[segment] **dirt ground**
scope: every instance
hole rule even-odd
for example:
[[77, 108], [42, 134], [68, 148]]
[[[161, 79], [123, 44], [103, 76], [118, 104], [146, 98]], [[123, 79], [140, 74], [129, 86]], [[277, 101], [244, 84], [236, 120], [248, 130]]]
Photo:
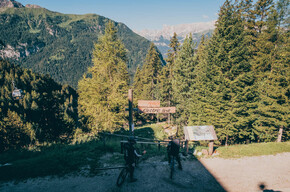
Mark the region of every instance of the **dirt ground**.
[[139, 167], [136, 168], [135, 175], [138, 181], [133, 183], [126, 181], [120, 188], [115, 185], [120, 169], [114, 169], [103, 171], [92, 177], [80, 176], [50, 177], [31, 179], [17, 183], [13, 182], [3, 183], [0, 186], [0, 191], [7, 192], [99, 192], [141, 192], [145, 191], [152, 192], [193, 192], [224, 191], [235, 192], [276, 191], [290, 192], [290, 153], [284, 153], [280, 154], [267, 156], [249, 157], [237, 159], [205, 158], [200, 160], [192, 159], [185, 159], [182, 161], [183, 167], [182, 171], [177, 169], [172, 180], [169, 177], [169, 168], [167, 162], [164, 161], [162, 157], [157, 157], [149, 159], [140, 163]]

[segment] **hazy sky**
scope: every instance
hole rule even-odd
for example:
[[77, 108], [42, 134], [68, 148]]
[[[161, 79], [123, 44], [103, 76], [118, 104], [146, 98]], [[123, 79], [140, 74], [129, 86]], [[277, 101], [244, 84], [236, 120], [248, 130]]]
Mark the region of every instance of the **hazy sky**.
[[161, 29], [163, 25], [175, 25], [180, 24], [211, 21], [217, 19], [217, 14], [221, 6], [225, 0], [16, 0], [24, 5], [29, 4], [36, 4], [53, 11], [64, 13], [79, 14], [94, 13], [111, 19], [115, 21], [124, 23], [130, 28], [134, 30], [151, 29]]

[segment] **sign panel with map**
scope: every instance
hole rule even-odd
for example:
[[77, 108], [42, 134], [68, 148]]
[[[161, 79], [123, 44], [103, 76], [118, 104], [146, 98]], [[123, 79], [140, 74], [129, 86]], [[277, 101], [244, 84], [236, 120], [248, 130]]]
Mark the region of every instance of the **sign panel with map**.
[[185, 126], [184, 129], [185, 139], [191, 141], [209, 140], [217, 140], [217, 137], [215, 132], [214, 127], [213, 125], [205, 125], [203, 126]]

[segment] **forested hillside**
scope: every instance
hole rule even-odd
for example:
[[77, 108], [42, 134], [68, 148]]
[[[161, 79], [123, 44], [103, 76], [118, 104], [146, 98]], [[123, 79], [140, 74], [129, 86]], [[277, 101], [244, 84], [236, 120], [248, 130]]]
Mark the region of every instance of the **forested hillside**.
[[[0, 57], [16, 61], [22, 66], [43, 74], [49, 74], [55, 80], [60, 83], [69, 85], [76, 88], [78, 82], [82, 75], [86, 72], [88, 67], [92, 65], [92, 52], [94, 44], [100, 35], [104, 33], [105, 25], [110, 19], [95, 14], [81, 15], [70, 15], [53, 12], [43, 8], [7, 8], [0, 12]], [[127, 64], [130, 76], [133, 76], [138, 65], [142, 65], [147, 51], [150, 45], [149, 41], [131, 31], [128, 27], [121, 23], [114, 23], [118, 30], [118, 35], [124, 44], [127, 51]]]
[[[192, 35], [188, 34], [182, 45], [175, 34], [171, 37], [165, 67], [153, 42], [146, 51], [143, 65], [137, 68], [133, 85], [135, 106], [139, 99], [146, 100], [161, 100], [161, 106], [176, 106], [176, 113], [169, 115], [135, 114], [134, 120], [136, 125], [142, 122], [167, 121], [178, 129], [177, 136], [183, 138], [182, 127], [188, 125], [214, 125], [218, 139], [215, 143], [223, 145], [256, 142], [269, 142], [277, 140], [279, 130], [282, 131], [282, 142], [290, 139], [290, 110], [289, 101], [290, 97], [289, 32], [289, 0], [259, 0], [254, 3], [250, 0], [231, 1], [226, 0], [220, 10], [215, 29], [211, 37], [203, 37], [197, 49]], [[38, 142], [68, 141], [73, 133], [94, 136], [102, 132], [114, 132], [128, 127], [128, 114], [125, 110], [128, 104], [129, 75], [127, 62], [132, 60], [132, 55], [123, 39], [124, 35], [130, 35], [119, 28], [126, 26], [107, 21], [104, 28], [101, 24], [89, 29], [80, 17], [90, 17], [94, 23], [103, 23], [103, 18], [93, 15], [77, 16], [54, 13], [44, 10], [8, 9], [2, 16], [2, 22], [6, 20], [11, 31], [13, 27], [21, 31], [23, 26], [29, 26], [25, 32], [4, 33], [7, 37], [2, 40], [5, 45], [9, 41], [12, 46], [19, 46], [17, 38], [25, 38], [30, 44], [23, 45], [25, 49], [32, 45], [40, 47], [31, 56], [23, 58], [24, 65], [29, 65], [33, 58], [39, 57], [34, 69], [49, 73], [53, 72], [64, 78], [65, 70], [71, 78], [77, 78], [74, 74], [79, 75], [78, 88], [78, 97], [74, 90], [69, 87], [60, 85], [47, 76], [38, 75], [2, 60], [0, 71], [1, 101], [0, 125], [1, 150], [20, 147]], [[84, 36], [89, 35], [100, 33], [91, 51], [93, 65], [87, 68], [81, 57], [74, 57], [74, 51], [87, 54], [88, 40]], [[19, 101], [12, 100], [11, 94], [13, 87], [11, 82], [15, 80], [15, 85], [25, 91], [25, 97]], [[31, 19], [24, 25], [17, 25], [25, 21], [18, 14], [31, 13], [31, 17], [35, 17], [38, 12], [37, 22], [31, 23]], [[83, 67], [81, 72], [80, 68], [72, 66], [68, 63], [61, 65], [62, 58], [71, 58]], [[73, 37], [64, 35], [68, 29], [75, 32]], [[52, 21], [48, 13], [55, 17]], [[59, 23], [48, 26], [53, 21]], [[40, 41], [37, 37], [43, 37], [44, 41]], [[84, 31], [95, 31], [91, 34]]]
[[290, 109], [289, 102], [290, 93], [289, 80], [290, 75], [289, 56], [289, 0], [280, 0], [275, 3], [271, 0], [259, 0], [253, 4], [250, 0], [231, 1], [226, 0], [220, 10], [215, 30], [210, 38], [203, 38], [197, 49], [191, 34], [187, 36], [182, 45], [178, 41], [176, 34], [171, 39], [166, 66], [160, 72], [161, 64], [156, 58], [154, 52], [148, 52], [146, 61], [142, 68], [136, 72], [134, 86], [138, 99], [160, 99], [163, 106], [177, 106], [177, 112], [174, 116], [174, 123], [178, 125], [181, 132], [184, 125], [214, 125], [219, 139], [219, 143], [226, 144], [253, 142], [264, 142], [273, 141], [277, 139], [279, 129], [283, 130], [283, 139], [288, 140], [290, 135], [289, 126], [290, 122], [289, 113]]
[[[40, 75], [32, 72], [31, 70], [23, 69], [6, 61], [0, 61], [0, 139], [0, 152], [10, 149], [18, 149], [23, 147], [41, 143], [47, 143], [63, 141], [69, 141], [76, 128], [78, 119], [77, 108], [77, 96], [76, 91], [67, 85], [63, 86], [55, 82], [53, 79], [46, 75]], [[22, 89], [25, 95], [22, 100], [13, 100], [12, 96], [13, 86], [13, 80], [17, 88]]]

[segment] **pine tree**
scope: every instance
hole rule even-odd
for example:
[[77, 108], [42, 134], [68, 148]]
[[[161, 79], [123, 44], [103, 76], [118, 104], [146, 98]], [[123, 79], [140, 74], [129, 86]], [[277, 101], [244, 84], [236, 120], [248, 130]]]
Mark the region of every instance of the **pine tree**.
[[110, 22], [106, 25], [105, 34], [99, 38], [97, 43], [95, 44], [93, 54], [93, 61], [94, 65], [88, 69], [88, 72], [79, 83], [79, 113], [87, 118], [87, 123], [92, 131], [96, 133], [102, 131], [113, 131], [119, 128], [125, 123], [125, 107], [127, 103], [127, 96], [129, 80], [126, 63], [126, 51], [124, 45], [117, 36], [117, 31], [113, 23]]
[[177, 112], [175, 115], [177, 118], [177, 123], [180, 125], [186, 125], [188, 122], [188, 106], [189, 100], [192, 95], [192, 92], [190, 92], [191, 88], [192, 85], [193, 87], [194, 80], [193, 73], [195, 65], [196, 64], [194, 60], [195, 51], [195, 47], [196, 45], [193, 40], [191, 33], [190, 35], [186, 37], [182, 46], [181, 47], [174, 64], [173, 71], [173, 80], [172, 84], [173, 88], [173, 95], [177, 110]]
[[134, 102], [135, 104], [137, 99], [137, 102], [139, 97], [140, 99], [140, 96], [143, 91], [142, 75], [142, 72], [139, 66], [138, 66], [135, 73], [134, 78], [133, 84], [134, 92], [134, 98], [137, 98], [133, 100]]
[[256, 19], [257, 19], [256, 23], [258, 30], [259, 33], [261, 33], [266, 23], [267, 18], [270, 13], [270, 9], [273, 8], [274, 5], [273, 0], [258, 0], [255, 5], [255, 11]]
[[[160, 99], [163, 106], [170, 106], [174, 105], [173, 96], [172, 84], [173, 78], [173, 70], [175, 62], [178, 52], [180, 48], [180, 44], [177, 38], [177, 34], [175, 32], [172, 38], [171, 38], [169, 46], [170, 48], [167, 54], [168, 56], [166, 60], [167, 62], [166, 66], [163, 67], [160, 75], [159, 80]], [[170, 122], [171, 116], [171, 114], [168, 114], [168, 122]]]
[[271, 9], [268, 10], [266, 19], [264, 22], [264, 27], [261, 31], [256, 43], [257, 53], [254, 58], [254, 67], [257, 80], [257, 85], [259, 93], [258, 107], [256, 111], [257, 117], [254, 123], [254, 132], [258, 141], [275, 141], [277, 138], [279, 128], [284, 128], [289, 126], [289, 95], [287, 95], [289, 91], [289, 63], [289, 57], [287, 60], [287, 46], [289, 49], [289, 36], [287, 31], [286, 34], [284, 29], [279, 28], [279, 26], [282, 22], [276, 9], [270, 4]]
[[214, 109], [210, 101], [211, 101], [210, 96], [212, 92], [210, 88], [211, 81], [208, 72], [211, 71], [208, 67], [207, 62], [208, 57], [206, 48], [207, 48], [208, 41], [203, 35], [197, 50], [195, 60], [196, 64], [195, 68], [193, 72], [193, 76], [195, 77], [193, 86], [191, 86], [191, 93], [193, 93], [188, 104], [190, 116], [189, 117], [189, 125], [209, 125], [213, 123], [212, 116], [213, 112], [214, 114]]
[[[225, 1], [219, 13], [219, 17], [217, 21], [215, 31], [206, 48], [208, 57], [205, 63], [207, 71], [206, 75], [208, 83], [206, 83], [209, 91], [206, 96], [206, 103], [212, 105], [207, 107], [209, 118], [211, 124], [215, 125], [218, 136], [223, 143], [245, 141], [250, 137], [251, 127], [244, 127], [240, 124], [246, 125], [250, 120], [247, 113], [242, 113], [243, 110], [248, 110], [250, 106], [244, 106], [249, 100], [241, 100], [242, 95], [249, 94], [252, 90], [247, 86], [252, 86], [253, 79], [249, 78], [251, 70], [250, 57], [250, 51], [248, 46], [247, 35], [248, 35], [243, 17], [246, 17], [244, 13], [248, 5], [243, 7], [241, 4], [233, 4], [229, 1]], [[247, 83], [242, 81], [250, 81]]]
[[140, 93], [140, 98], [137, 99], [141, 99], [154, 100], [160, 98], [160, 95], [158, 89], [158, 78], [161, 72], [162, 66], [162, 64], [159, 53], [157, 51], [155, 46], [152, 42], [146, 56], [144, 64], [142, 68], [141, 74], [142, 90]]

